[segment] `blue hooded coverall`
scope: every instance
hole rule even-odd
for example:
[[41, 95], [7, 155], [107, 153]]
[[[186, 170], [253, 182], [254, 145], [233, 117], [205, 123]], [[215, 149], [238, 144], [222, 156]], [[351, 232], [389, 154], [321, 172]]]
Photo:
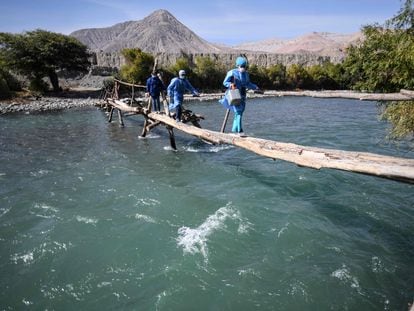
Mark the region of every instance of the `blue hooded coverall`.
[[[229, 71], [228, 72], [223, 82], [223, 85], [228, 88], [223, 98], [219, 102], [226, 108], [234, 111], [234, 119], [232, 128], [232, 132], [239, 133], [243, 132], [242, 123], [242, 116], [245, 109], [246, 103], [246, 93], [247, 89], [251, 89], [255, 90], [258, 89], [257, 85], [251, 83], [248, 72], [240, 72], [238, 68], [236, 68]], [[236, 86], [236, 88], [240, 90], [241, 96], [241, 102], [237, 105], [230, 105], [227, 99], [227, 94], [233, 82]]]
[[170, 99], [169, 110], [176, 109], [176, 120], [179, 121], [181, 120], [182, 108], [182, 103], [184, 98], [184, 94], [186, 90], [190, 91], [195, 95], [200, 95], [197, 91], [190, 83], [186, 78], [181, 78], [177, 77], [172, 79], [167, 89], [167, 93]]
[[146, 90], [150, 95], [152, 99], [152, 103], [153, 111], [160, 111], [160, 94], [165, 88], [165, 87], [161, 80], [156, 76], [152, 75], [151, 77], [147, 79], [146, 84]]

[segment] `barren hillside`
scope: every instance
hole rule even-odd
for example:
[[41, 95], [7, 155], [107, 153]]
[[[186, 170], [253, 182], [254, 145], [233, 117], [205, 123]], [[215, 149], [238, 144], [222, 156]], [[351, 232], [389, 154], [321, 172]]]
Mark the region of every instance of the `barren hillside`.
[[344, 53], [347, 46], [361, 38], [361, 33], [345, 34], [313, 32], [296, 38], [286, 40], [280, 39], [271, 39], [254, 42], [251, 42], [232, 47], [238, 49], [243, 49], [253, 51], [259, 51], [271, 53], [294, 54], [311, 53], [326, 56], [338, 56]]
[[70, 35], [78, 39], [94, 51], [113, 52], [117, 52], [125, 48], [139, 48], [144, 51], [152, 53], [178, 53], [182, 52], [189, 53], [219, 53], [223, 49], [202, 39], [175, 18], [172, 14], [165, 10], [158, 10], [150, 15], [139, 21], [129, 21], [105, 28], [86, 29], [75, 31]]

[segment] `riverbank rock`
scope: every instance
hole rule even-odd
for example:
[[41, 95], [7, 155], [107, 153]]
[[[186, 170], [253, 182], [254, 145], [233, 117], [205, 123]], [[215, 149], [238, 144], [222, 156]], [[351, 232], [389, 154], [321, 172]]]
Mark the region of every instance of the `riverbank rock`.
[[98, 102], [98, 99], [89, 97], [90, 98], [72, 98], [50, 97], [43, 97], [39, 99], [34, 98], [32, 99], [18, 99], [7, 101], [0, 102], [0, 114], [3, 115], [13, 113], [27, 113], [25, 114], [67, 109], [84, 107], [93, 106]]

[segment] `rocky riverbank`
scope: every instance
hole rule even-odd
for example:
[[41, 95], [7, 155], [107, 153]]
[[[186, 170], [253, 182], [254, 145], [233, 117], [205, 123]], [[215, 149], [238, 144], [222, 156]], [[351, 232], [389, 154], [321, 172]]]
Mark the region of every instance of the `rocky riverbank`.
[[99, 100], [95, 98], [72, 98], [50, 97], [43, 97], [38, 99], [34, 98], [17, 99], [8, 101], [0, 102], [0, 115], [10, 114], [11, 113], [35, 113], [47, 111], [52, 111], [75, 108], [85, 107], [90, 106], [94, 106]]
[[[72, 92], [59, 96], [37, 97], [31, 97], [17, 98], [6, 101], [0, 101], [0, 115], [15, 113], [32, 113], [76, 108], [89, 107], [99, 104], [99, 95], [100, 91]], [[401, 90], [401, 93], [367, 93], [347, 91], [267, 91], [258, 93], [248, 92], [247, 98], [277, 97], [290, 96], [303, 96], [325, 98], [341, 98], [362, 100], [383, 101], [401, 101], [413, 100], [414, 94], [412, 91]], [[225, 92], [219, 93], [203, 93], [198, 97], [186, 94], [183, 101], [212, 101], [220, 99]], [[136, 97], [135, 99], [140, 102], [146, 102], [147, 98], [144, 97], [140, 98]]]

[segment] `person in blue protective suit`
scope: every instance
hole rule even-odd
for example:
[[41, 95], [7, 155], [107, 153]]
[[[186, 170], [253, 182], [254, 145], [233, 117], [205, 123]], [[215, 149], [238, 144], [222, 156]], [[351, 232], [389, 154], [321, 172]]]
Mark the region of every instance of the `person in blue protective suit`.
[[176, 111], [176, 118], [175, 116], [177, 122], [181, 122], [182, 108], [182, 103], [184, 98], [184, 94], [186, 90], [191, 92], [195, 96], [199, 96], [198, 92], [190, 83], [186, 78], [186, 73], [183, 69], [179, 71], [179, 76], [172, 79], [167, 89], [167, 94], [170, 99], [170, 103], [169, 108], [170, 110], [175, 109]]
[[148, 78], [146, 82], [146, 91], [147, 95], [151, 96], [152, 102], [152, 111], [155, 112], [160, 112], [160, 94], [164, 89], [165, 91], [165, 87], [163, 83], [157, 75], [157, 74], [156, 70], [151, 73], [151, 77]]
[[[247, 67], [247, 59], [241, 56], [236, 59], [235, 68], [227, 72], [226, 76], [223, 82], [223, 86], [228, 87], [224, 97], [219, 101], [224, 107], [233, 111], [234, 113], [234, 119], [232, 128], [232, 132], [238, 133], [243, 136], [242, 117], [243, 113], [245, 109], [246, 103], [246, 95], [247, 89], [258, 90], [258, 86], [250, 82], [249, 74], [246, 69]], [[229, 90], [235, 88], [239, 89], [241, 95], [241, 99], [238, 105], [231, 105], [227, 97]]]

